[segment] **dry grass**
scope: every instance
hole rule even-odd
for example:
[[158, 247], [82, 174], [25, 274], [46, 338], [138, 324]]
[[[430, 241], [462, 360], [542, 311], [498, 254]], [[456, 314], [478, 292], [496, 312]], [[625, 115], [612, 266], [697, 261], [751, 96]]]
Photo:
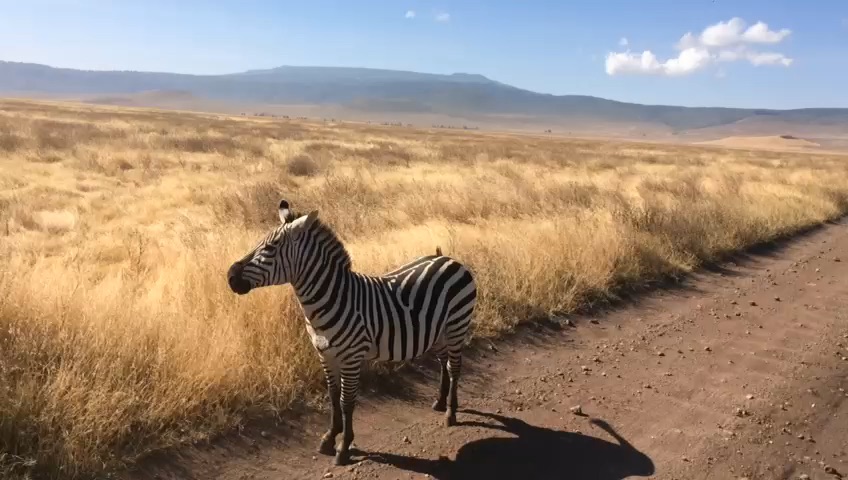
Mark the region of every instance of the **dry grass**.
[[550, 139], [358, 126], [339, 126], [16, 101], [0, 102], [0, 390], [0, 473], [70, 478], [117, 467], [150, 450], [215, 434], [252, 416], [274, 415], [322, 390], [318, 363], [302, 329], [302, 318], [286, 286], [237, 297], [226, 288], [225, 271], [276, 219], [275, 204], [284, 195], [300, 210], [316, 208], [349, 245], [357, 269], [377, 274], [412, 256], [434, 252], [436, 246], [468, 263], [476, 273], [481, 294], [474, 335], [497, 336], [524, 320], [575, 308], [614, 295], [618, 289], [689, 271], [705, 260], [842, 215], [848, 208], [848, 165], [843, 157]]

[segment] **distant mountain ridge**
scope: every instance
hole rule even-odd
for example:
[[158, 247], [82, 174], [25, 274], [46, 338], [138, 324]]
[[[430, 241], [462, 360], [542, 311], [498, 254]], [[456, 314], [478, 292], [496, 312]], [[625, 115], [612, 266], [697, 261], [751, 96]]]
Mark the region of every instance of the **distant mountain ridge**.
[[359, 111], [376, 112], [384, 111], [460, 115], [515, 115], [573, 120], [663, 125], [675, 131], [721, 126], [754, 119], [778, 120], [790, 124], [848, 126], [848, 109], [818, 108], [787, 110], [668, 106], [635, 104], [582, 95], [551, 95], [529, 91], [498, 82], [479, 74], [457, 73], [449, 75], [365, 68], [288, 66], [220, 75], [204, 75], [127, 71], [95, 71], [53, 67], [37, 64], [0, 61], [0, 93], [27, 92], [57, 95], [103, 95], [134, 94], [153, 91], [177, 91], [216, 101], [236, 101], [260, 104], [335, 105]]

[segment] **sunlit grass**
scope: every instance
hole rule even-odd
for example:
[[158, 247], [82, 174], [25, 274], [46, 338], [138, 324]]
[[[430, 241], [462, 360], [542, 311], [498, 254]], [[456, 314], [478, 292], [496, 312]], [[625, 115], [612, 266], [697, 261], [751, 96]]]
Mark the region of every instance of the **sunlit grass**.
[[151, 450], [213, 435], [253, 416], [274, 415], [322, 390], [320, 368], [303, 330], [302, 315], [288, 287], [261, 290], [240, 298], [226, 287], [225, 269], [277, 221], [276, 204], [284, 196], [299, 210], [316, 209], [348, 245], [357, 270], [378, 274], [412, 257], [434, 252], [437, 245], [473, 268], [480, 293], [473, 334], [493, 337], [511, 330], [517, 323], [611, 297], [621, 288], [684, 273], [723, 254], [839, 216], [848, 211], [848, 168], [844, 157], [572, 140], [359, 126], [341, 126], [5, 100], [0, 105], [0, 382], [0, 472], [67, 478], [118, 467]]

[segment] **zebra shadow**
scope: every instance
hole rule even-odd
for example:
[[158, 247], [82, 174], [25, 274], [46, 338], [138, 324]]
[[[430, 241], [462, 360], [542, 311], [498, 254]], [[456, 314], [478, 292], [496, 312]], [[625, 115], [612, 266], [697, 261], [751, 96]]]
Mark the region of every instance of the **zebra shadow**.
[[633, 476], [649, 476], [654, 474], [655, 468], [651, 459], [631, 445], [603, 420], [592, 419], [591, 423], [612, 437], [616, 443], [577, 433], [558, 431], [531, 425], [519, 419], [466, 409], [464, 413], [496, 420], [500, 425], [478, 421], [459, 422], [458, 426], [474, 426], [504, 431], [515, 437], [491, 437], [471, 442], [459, 448], [454, 461], [442, 456], [438, 461], [388, 453], [374, 452], [366, 454], [368, 460], [412, 472], [429, 475], [436, 480], [457, 480], [478, 478], [493, 479], [545, 479], [549, 480], [564, 479], [620, 480]]

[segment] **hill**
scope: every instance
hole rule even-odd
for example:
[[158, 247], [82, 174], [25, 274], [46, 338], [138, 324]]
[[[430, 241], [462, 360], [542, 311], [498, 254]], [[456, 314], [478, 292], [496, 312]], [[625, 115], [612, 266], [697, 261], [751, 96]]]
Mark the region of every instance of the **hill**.
[[[731, 126], [732, 132], [723, 131], [721, 136], [749, 134], [753, 135], [796, 134], [791, 127], [834, 130], [836, 136], [848, 126], [848, 109], [831, 109], [819, 108], [784, 110], [667, 106], [635, 104], [582, 95], [549, 95], [517, 88], [476, 74], [458, 73], [447, 75], [363, 68], [319, 67], [297, 67], [291, 66], [221, 75], [198, 75], [129, 71], [86, 71], [28, 63], [0, 62], [0, 94], [86, 98], [96, 103], [145, 104], [144, 97], [137, 94], [151, 91], [176, 92], [194, 97], [189, 104], [197, 106], [200, 99], [218, 102], [211, 109], [238, 109], [248, 105], [308, 105], [325, 107], [339, 113], [361, 118], [377, 114], [460, 117], [469, 121], [538, 125], [556, 125], [566, 129], [605, 124], [632, 130], [635, 124], [648, 131], [659, 129], [672, 135]], [[779, 132], [763, 127], [776, 123], [781, 125]], [[161, 95], [156, 95], [157, 106], [161, 106]], [[758, 131], [748, 133], [749, 124]]]

